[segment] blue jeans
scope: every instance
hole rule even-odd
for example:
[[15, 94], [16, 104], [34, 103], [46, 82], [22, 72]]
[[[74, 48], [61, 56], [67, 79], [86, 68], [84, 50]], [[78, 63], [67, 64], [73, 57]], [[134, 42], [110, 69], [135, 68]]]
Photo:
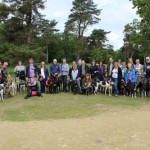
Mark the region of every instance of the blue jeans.
[[45, 86], [46, 80], [44, 79], [45, 80], [41, 80], [40, 83], [41, 89], [41, 93], [45, 93]]
[[118, 79], [116, 78], [112, 78], [112, 79], [114, 83], [114, 95], [117, 95], [118, 93]]

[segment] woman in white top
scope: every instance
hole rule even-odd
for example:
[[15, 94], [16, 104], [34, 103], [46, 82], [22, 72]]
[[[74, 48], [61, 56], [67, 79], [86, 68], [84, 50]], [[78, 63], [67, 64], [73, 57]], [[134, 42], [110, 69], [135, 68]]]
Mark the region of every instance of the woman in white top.
[[122, 71], [120, 67], [118, 66], [118, 62], [115, 62], [114, 64], [114, 68], [112, 70], [112, 75], [111, 76], [114, 83], [114, 96], [117, 96], [119, 92], [120, 88], [119, 90], [117, 89], [121, 87], [119, 87], [122, 77]]
[[48, 79], [49, 74], [48, 70], [45, 65], [45, 62], [41, 62], [41, 67], [39, 71], [39, 77], [41, 89], [41, 93], [44, 93], [45, 92], [45, 88], [47, 77]]

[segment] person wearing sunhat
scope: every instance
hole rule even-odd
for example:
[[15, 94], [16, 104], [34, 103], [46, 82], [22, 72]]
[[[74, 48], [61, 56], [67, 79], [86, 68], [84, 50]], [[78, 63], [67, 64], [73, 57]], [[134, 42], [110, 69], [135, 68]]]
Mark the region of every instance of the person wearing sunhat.
[[145, 85], [148, 84], [146, 83], [150, 81], [150, 57], [146, 57], [146, 62], [144, 66], [144, 70], [145, 78]]

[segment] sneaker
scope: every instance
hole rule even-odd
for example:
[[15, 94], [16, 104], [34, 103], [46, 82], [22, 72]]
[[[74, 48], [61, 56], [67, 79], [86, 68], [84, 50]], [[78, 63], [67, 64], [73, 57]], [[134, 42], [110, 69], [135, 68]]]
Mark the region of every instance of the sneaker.
[[115, 94], [115, 98], [116, 97], [119, 95]]

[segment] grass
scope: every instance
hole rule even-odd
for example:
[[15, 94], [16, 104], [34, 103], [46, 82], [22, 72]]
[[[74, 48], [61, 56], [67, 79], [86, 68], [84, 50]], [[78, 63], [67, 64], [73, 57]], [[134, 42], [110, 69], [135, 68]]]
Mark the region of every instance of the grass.
[[[145, 102], [148, 103], [148, 99], [144, 100], [141, 101], [141, 98], [133, 99], [126, 97], [110, 97], [102, 95], [98, 95], [96, 96], [92, 95], [88, 97], [84, 95], [77, 95], [75, 96], [70, 93], [60, 93], [62, 94], [52, 95], [43, 95], [43, 98], [37, 97], [33, 97], [27, 100], [23, 99], [25, 95], [18, 95], [12, 98], [6, 99], [5, 102], [1, 102], [0, 105], [0, 115], [1, 121], [19, 121], [44, 120], [57, 119], [78, 118], [93, 116], [97, 114], [98, 113], [102, 113], [112, 107], [109, 106], [117, 107], [115, 106], [124, 107], [136, 107], [142, 105], [144, 101]], [[105, 106], [103, 107], [97, 108], [96, 106], [102, 105], [101, 104]]]
[[[93, 116], [99, 113], [102, 113], [112, 108], [119, 107], [119, 108], [126, 107], [134, 108], [138, 106], [141, 106], [146, 103], [146, 105], [150, 103], [148, 98], [143, 100], [141, 98], [133, 99], [126, 97], [121, 96], [117, 97], [112, 97], [106, 96], [102, 94], [96, 96], [92, 95], [88, 97], [84, 95], [78, 95], [74, 96], [73, 94], [69, 93], [60, 93], [62, 94], [50, 95], [44, 94], [42, 98], [38, 97], [33, 97], [27, 100], [24, 100], [25, 95], [17, 95], [14, 97], [7, 99], [6, 98], [4, 102], [0, 102], [0, 120], [3, 121], [29, 121], [44, 120], [57, 119], [78, 118]], [[9, 68], [9, 71], [12, 76], [14, 75], [13, 70], [13, 68]]]

